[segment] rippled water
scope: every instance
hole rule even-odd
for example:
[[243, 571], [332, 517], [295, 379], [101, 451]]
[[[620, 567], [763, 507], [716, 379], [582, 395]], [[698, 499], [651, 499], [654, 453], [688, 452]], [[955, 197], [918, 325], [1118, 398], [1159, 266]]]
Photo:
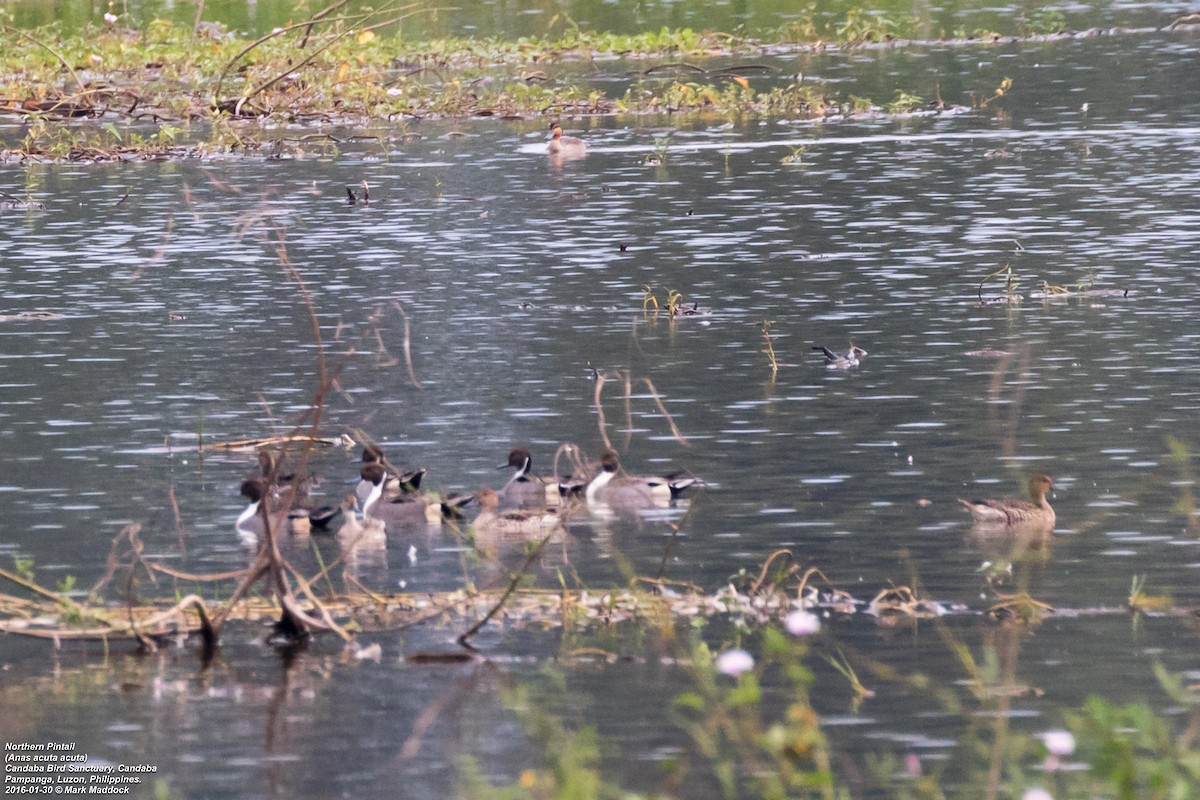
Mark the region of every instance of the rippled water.
[[[429, 486], [471, 489], [504, 481], [496, 468], [512, 445], [527, 444], [543, 471], [561, 441], [600, 449], [590, 368], [634, 377], [627, 434], [620, 381], [604, 385], [606, 428], [631, 470], [687, 469], [709, 482], [672, 538], [678, 514], [572, 523], [564, 556], [589, 586], [623, 585], [623, 565], [712, 588], [783, 547], [864, 598], [889, 582], [914, 583], [943, 603], [987, 607], [980, 563], [1010, 558], [1009, 545], [972, 536], [955, 496], [1016, 495], [1033, 469], [1054, 475], [1058, 528], [1046, 548], [1018, 562], [1013, 584], [1064, 610], [1120, 606], [1135, 575], [1148, 575], [1150, 591], [1195, 604], [1198, 536], [1175, 503], [1195, 490], [1194, 469], [1169, 458], [1167, 436], [1199, 450], [1195, 185], [1200, 181], [1200, 107], [1175, 76], [1196, 74], [1191, 42], [1141, 37], [1037, 47], [877, 54], [822, 62], [828, 73], [872, 85], [872, 71], [900, 70], [916, 85], [970, 63], [963, 85], [993, 88], [1005, 74], [1015, 79], [1002, 121], [983, 115], [822, 127], [780, 121], [687, 122], [670, 138], [664, 165], [642, 164], [673, 120], [599, 121], [587, 129], [588, 157], [558, 164], [541, 153], [542, 124], [422, 124], [418, 140], [298, 160], [0, 167], [0, 189], [45, 200], [45, 211], [0, 216], [0, 316], [37, 309], [61, 318], [0, 321], [0, 490], [7, 509], [0, 558], [32, 557], [44, 584], [73, 575], [86, 587], [101, 575], [111, 540], [128, 522], [141, 522], [148, 556], [193, 572], [237, 569], [247, 557], [231, 530], [253, 455], [197, 452], [195, 444], [281, 433], [313, 397], [316, 355], [307, 309], [267, 239], [282, 231], [288, 256], [311, 291], [337, 388], [329, 394], [321, 429], [364, 428], [400, 463], [427, 467]], [[3, 739], [77, 738], [112, 760], [134, 752], [165, 769], [170, 786], [193, 796], [386, 796], [402, 780], [419, 796], [443, 796], [460, 753], [474, 753], [492, 778], [509, 781], [536, 756], [497, 691], [518, 680], [616, 743], [606, 763], [646, 789], [681, 736], [662, 715], [645, 719], [680, 689], [676, 670], [636, 663], [566, 672], [557, 694], [542, 661], [556, 645], [530, 633], [486, 633], [481, 646], [506, 660], [493, 668], [402, 665], [400, 655], [453, 638], [445, 629], [383, 635], [383, 662], [346, 665], [331, 642], [319, 643], [285, 674], [243, 629], [216, 672], [198, 676], [189, 651], [94, 670], [78, 650], [60, 656], [66, 676], [50, 677], [45, 647], [6, 640]], [[1179, 670], [1190, 662], [1180, 622], [1156, 619], [1135, 632], [1123, 616], [1062, 616], [1004, 646], [1023, 650], [1022, 677], [1048, 694], [1014, 703], [1019, 724], [1042, 730], [1092, 689], [1120, 699], [1146, 684], [1154, 657]], [[848, 691], [824, 697], [831, 739], [847, 753], [914, 750], [930, 765], [947, 756], [957, 732], [919, 696], [886, 684], [858, 717], [844, 713]], [[361, 578], [377, 589], [442, 589], [495, 578], [446, 533], [398, 535], [383, 562], [365, 566]], [[856, 618], [831, 624], [832, 636], [878, 660], [955, 681], [959, 668], [931, 627], [887, 630]], [[677, 290], [713, 314], [675, 322], [643, 313], [643, 286]], [[314, 455], [323, 497], [335, 499], [355, 474], [357, 453], [338, 449]], [[1020, 305], [978, 304], [979, 282], [1008, 264], [1020, 279]], [[871, 353], [856, 370], [827, 371], [812, 344], [845, 349], [851, 340]], [[1128, 291], [1128, 295], [1029, 299], [1041, 283]], [[398, 756], [423, 711], [441, 708], [415, 759]], [[1001, 635], [967, 615], [954, 622], [973, 643]], [[761, 334], [768, 319], [781, 369], [772, 381]], [[349, 207], [344, 187], [369, 182], [371, 205]], [[688, 444], [676, 440], [642, 377], [650, 380]], [[405, 319], [410, 328], [415, 389], [402, 363]], [[306, 544], [288, 550], [301, 565], [316, 566]], [[657, 659], [617, 639], [611, 649]], [[804, 142], [800, 163], [780, 163]], [[337, 546], [315, 539], [327, 559]]]

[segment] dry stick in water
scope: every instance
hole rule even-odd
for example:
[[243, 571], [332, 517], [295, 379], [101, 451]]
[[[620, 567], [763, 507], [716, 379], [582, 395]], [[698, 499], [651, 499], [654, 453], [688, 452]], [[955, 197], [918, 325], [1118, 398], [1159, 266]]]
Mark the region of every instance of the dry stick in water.
[[606, 432], [606, 425], [604, 412], [601, 403], [601, 396], [603, 385], [608, 379], [606, 373], [600, 373], [597, 377], [595, 382], [594, 397], [594, 406], [597, 416], [600, 435], [606, 449], [613, 449]]
[[404, 323], [404, 329], [403, 350], [409, 378], [414, 387], [419, 389], [423, 388], [422, 384], [416, 379], [412, 360], [410, 343], [411, 339], [410, 332], [410, 323], [409, 318], [402, 306], [398, 303], [393, 303], [394, 307], [401, 313]]
[[467, 641], [486, 625], [503, 607], [508, 599], [517, 588], [520, 582], [531, 565], [540, 555], [546, 544], [556, 531], [550, 531], [537, 542], [530, 550], [524, 562], [514, 575], [508, 586], [502, 595], [485, 616], [469, 629], [458, 637], [457, 642], [463, 647], [470, 650], [476, 649]]
[[679, 430], [672, 417], [666, 409], [657, 390], [650, 379], [644, 377], [640, 380], [644, 382], [651, 393], [660, 411], [669, 424], [673, 435], [679, 443], [686, 447], [690, 447], [690, 443], [683, 436]]
[[624, 446], [627, 448], [632, 439], [633, 431], [632, 411], [631, 406], [632, 380], [630, 371], [623, 371], [622, 375], [624, 383], [625, 436]]

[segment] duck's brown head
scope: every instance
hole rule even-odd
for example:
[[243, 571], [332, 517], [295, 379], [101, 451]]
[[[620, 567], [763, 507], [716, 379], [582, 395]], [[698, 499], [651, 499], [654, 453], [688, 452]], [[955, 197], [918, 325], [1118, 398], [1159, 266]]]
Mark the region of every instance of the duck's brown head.
[[263, 482], [259, 479], [247, 479], [241, 484], [240, 491], [241, 495], [245, 497], [252, 502], [260, 502], [264, 494], [264, 489]]
[[1029, 479], [1028, 488], [1031, 496], [1035, 499], [1039, 499], [1049, 492], [1053, 487], [1052, 479], [1048, 475], [1039, 473], [1034, 475]]
[[527, 465], [531, 465], [531, 454], [525, 447], [519, 447], [514, 449], [509, 453], [507, 463], [503, 465], [499, 468], [513, 467], [519, 469], [525, 469]]
[[477, 493], [476, 497], [482, 509], [486, 511], [493, 511], [499, 506], [499, 497], [496, 491], [490, 488], [484, 488]]
[[607, 472], [617, 472], [620, 468], [620, 462], [618, 453], [614, 450], [610, 448], [603, 451], [601, 455], [600, 462], [601, 468]]
[[380, 484], [384, 479], [386, 473], [384, 467], [376, 461], [372, 461], [364, 464], [360, 470], [360, 474], [361, 478], [375, 485]]

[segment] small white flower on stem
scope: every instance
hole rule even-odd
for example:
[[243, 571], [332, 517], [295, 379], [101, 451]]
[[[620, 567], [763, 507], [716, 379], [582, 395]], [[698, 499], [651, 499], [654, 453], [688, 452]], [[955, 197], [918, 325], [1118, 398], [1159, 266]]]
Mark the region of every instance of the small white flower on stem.
[[821, 626], [820, 619], [813, 613], [802, 610], [795, 610], [788, 614], [785, 620], [785, 626], [789, 633], [795, 636], [807, 636], [818, 632]]
[[742, 649], [734, 648], [721, 653], [717, 658], [715, 663], [717, 670], [723, 674], [733, 677], [737, 677], [744, 672], [754, 668], [754, 657], [748, 652]]

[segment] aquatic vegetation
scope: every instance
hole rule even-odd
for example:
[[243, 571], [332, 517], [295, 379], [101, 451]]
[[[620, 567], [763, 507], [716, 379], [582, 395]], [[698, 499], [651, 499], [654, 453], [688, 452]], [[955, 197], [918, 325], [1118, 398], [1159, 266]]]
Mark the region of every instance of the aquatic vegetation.
[[[788, 34], [809, 37], [804, 43], [766, 43], [724, 33], [669, 28], [634, 36], [589, 32], [573, 26], [557, 38], [411, 40], [382, 33], [386, 26], [425, 9], [385, 7], [350, 17], [316, 16], [250, 41], [213, 25], [195, 30], [157, 19], [138, 32], [113, 25], [65, 36], [52, 28], [28, 33], [0, 25], [0, 78], [7, 86], [0, 114], [22, 117], [29, 125], [21, 142], [2, 152], [5, 159], [104, 160], [123, 158], [191, 158], [220, 153], [307, 154], [311, 148], [335, 153], [338, 142], [332, 135], [271, 136], [257, 122], [362, 124], [374, 120], [393, 122], [431, 117], [466, 116], [513, 118], [560, 114], [668, 113], [735, 115], [764, 114], [818, 119], [839, 116], [960, 112], [966, 109], [939, 101], [926, 108], [921, 97], [901, 89], [890, 103], [834, 96], [828, 86], [795, 81], [781, 85], [767, 65], [749, 63], [708, 67], [713, 57], [850, 47], [895, 46], [902, 24], [888, 16], [853, 8], [834, 31], [819, 31], [810, 23], [794, 26]], [[658, 82], [661, 67], [646, 68], [621, 96], [611, 96], [584, 77], [568, 78], [548, 72], [546, 66], [599, 57], [693, 59], [677, 65], [695, 78]], [[1012, 88], [1007, 77], [979, 107], [985, 108]], [[657, 149], [646, 163], [663, 163], [666, 153]], [[768, 78], [764, 86], [751, 86], [750, 74]]]
[[[1020, 304], [1021, 298], [1017, 291], [1020, 279], [1013, 270], [1010, 264], [1006, 264], [1005, 266], [989, 274], [980, 282], [977, 293], [981, 305], [1000, 302], [1010, 305]], [[983, 293], [984, 286], [994, 278], [1003, 278], [1003, 294], [998, 297], [985, 297]]]
[[778, 363], [774, 349], [773, 342], [770, 330], [773, 320], [763, 320], [761, 324], [762, 337], [764, 341], [764, 348], [768, 358], [771, 369], [772, 380], [778, 372]]

